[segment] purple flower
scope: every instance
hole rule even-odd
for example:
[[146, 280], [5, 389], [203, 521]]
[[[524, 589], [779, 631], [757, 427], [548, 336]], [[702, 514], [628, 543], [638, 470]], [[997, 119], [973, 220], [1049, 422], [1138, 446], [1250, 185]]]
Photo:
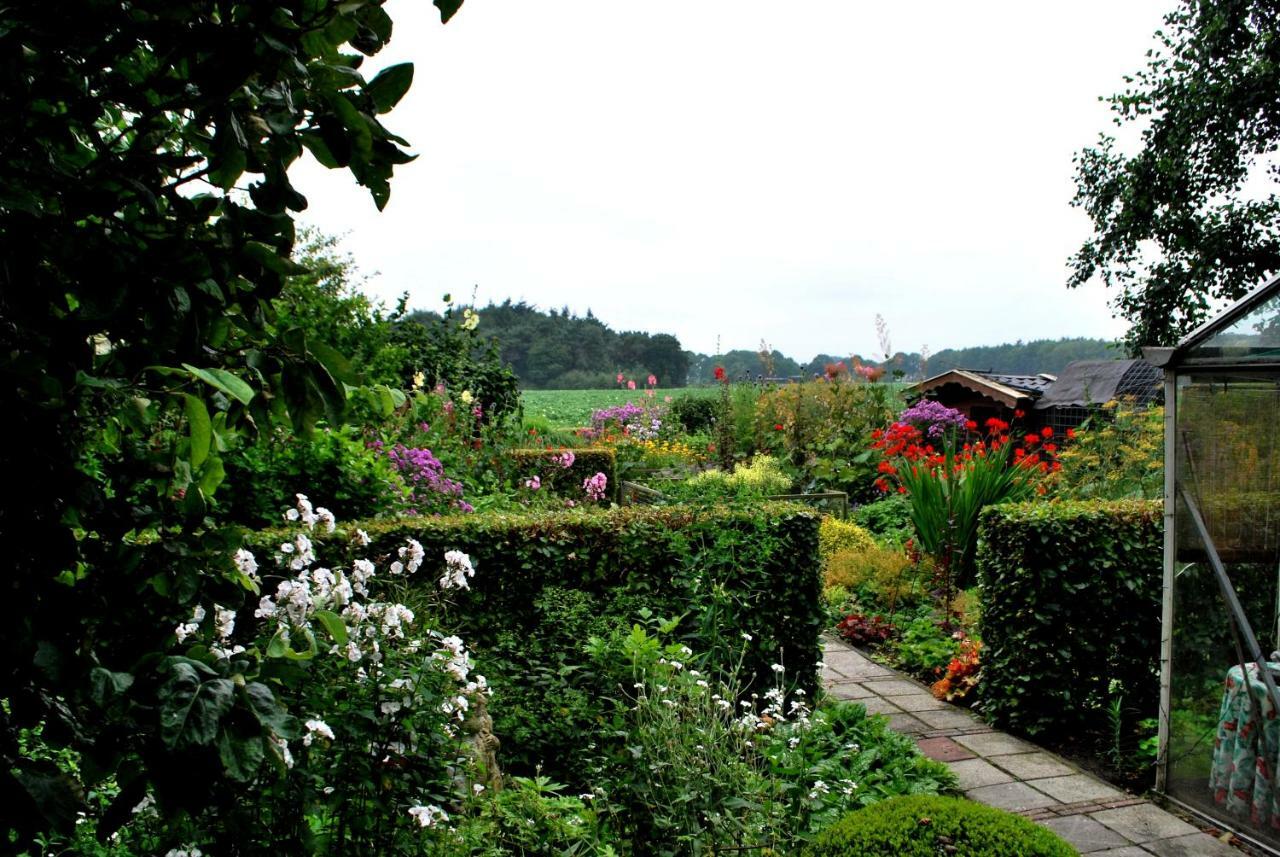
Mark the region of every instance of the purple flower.
[[583, 490], [590, 499], [597, 501], [601, 501], [605, 498], [607, 489], [607, 478], [605, 474], [601, 472], [597, 472], [594, 476], [589, 477], [583, 481]]
[[898, 422], [910, 424], [918, 428], [930, 438], [935, 439], [942, 437], [950, 429], [964, 430], [966, 423], [966, 416], [961, 412], [930, 399], [921, 399], [901, 413]]

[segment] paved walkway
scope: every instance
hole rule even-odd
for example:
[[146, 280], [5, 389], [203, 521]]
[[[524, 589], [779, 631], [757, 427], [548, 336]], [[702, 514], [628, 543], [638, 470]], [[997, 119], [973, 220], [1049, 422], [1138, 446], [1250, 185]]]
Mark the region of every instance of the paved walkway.
[[1030, 743], [993, 729], [966, 710], [935, 699], [924, 685], [876, 663], [838, 639], [826, 637], [823, 681], [831, 695], [864, 704], [869, 712], [886, 715], [890, 728], [913, 737], [924, 754], [946, 764], [956, 775], [964, 794], [979, 802], [1019, 813], [1056, 831], [1083, 854], [1134, 857], [1153, 854], [1168, 857], [1241, 857], [1242, 853], [1148, 801], [1122, 791]]

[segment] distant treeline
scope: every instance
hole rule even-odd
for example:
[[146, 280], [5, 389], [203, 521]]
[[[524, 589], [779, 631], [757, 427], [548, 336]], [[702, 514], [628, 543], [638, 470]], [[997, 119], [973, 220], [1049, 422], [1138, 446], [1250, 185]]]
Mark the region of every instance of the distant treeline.
[[1070, 363], [1079, 360], [1123, 358], [1125, 354], [1110, 340], [1077, 337], [955, 349], [944, 349], [925, 358], [919, 353], [898, 352], [888, 359], [858, 355], [819, 354], [804, 365], [774, 349], [766, 358], [764, 351], [736, 350], [720, 355], [689, 354], [689, 384], [712, 383], [716, 366], [723, 366], [731, 378], [752, 377], [808, 378], [824, 373], [827, 365], [842, 362], [851, 370], [854, 362], [885, 368], [887, 378], [900, 377], [904, 380], [917, 380], [952, 369], [961, 368], [1012, 374], [1058, 373]]
[[943, 350], [924, 359], [920, 353], [899, 352], [890, 358], [855, 355], [819, 354], [804, 364], [778, 351], [735, 350], [716, 356], [683, 350], [675, 335], [613, 330], [588, 311], [584, 317], [573, 314], [567, 309], [543, 311], [525, 302], [507, 301], [478, 308], [482, 334], [497, 338], [503, 360], [510, 364], [524, 389], [589, 389], [615, 386], [618, 372], [641, 384], [650, 373], [656, 376], [660, 386], [667, 388], [712, 383], [716, 366], [723, 366], [731, 378], [751, 377], [810, 378], [825, 371], [826, 365], [843, 362], [851, 369], [854, 361], [885, 368], [887, 377], [915, 380], [955, 368], [985, 370], [1013, 374], [1058, 373], [1070, 362], [1086, 359], [1110, 359], [1125, 356], [1110, 341], [1079, 337]]

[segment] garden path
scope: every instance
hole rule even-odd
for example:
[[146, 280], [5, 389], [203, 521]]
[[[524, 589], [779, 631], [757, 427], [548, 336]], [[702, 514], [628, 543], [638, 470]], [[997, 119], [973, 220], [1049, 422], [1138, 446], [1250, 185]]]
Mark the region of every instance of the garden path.
[[935, 699], [923, 684], [876, 663], [838, 638], [824, 637], [824, 684], [831, 695], [865, 705], [869, 713], [885, 714], [890, 727], [913, 738], [924, 754], [947, 765], [954, 772], [964, 793], [973, 800], [1021, 814], [1054, 830], [1085, 855], [1191, 857], [1241, 857], [1242, 852], [1142, 798], [1120, 790], [1035, 745], [991, 728], [965, 709]]

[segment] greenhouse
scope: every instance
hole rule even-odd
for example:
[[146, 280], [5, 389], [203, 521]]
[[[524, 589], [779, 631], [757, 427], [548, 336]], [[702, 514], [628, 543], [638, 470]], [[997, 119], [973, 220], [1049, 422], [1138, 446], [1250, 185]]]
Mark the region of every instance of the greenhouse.
[[1172, 348], [1146, 349], [1145, 358], [1165, 370], [1165, 460], [1175, 465], [1166, 469], [1161, 697], [1157, 786], [1169, 799], [1275, 853], [1280, 853], [1280, 802], [1275, 773], [1280, 753], [1280, 528], [1280, 277], [1264, 284]]

